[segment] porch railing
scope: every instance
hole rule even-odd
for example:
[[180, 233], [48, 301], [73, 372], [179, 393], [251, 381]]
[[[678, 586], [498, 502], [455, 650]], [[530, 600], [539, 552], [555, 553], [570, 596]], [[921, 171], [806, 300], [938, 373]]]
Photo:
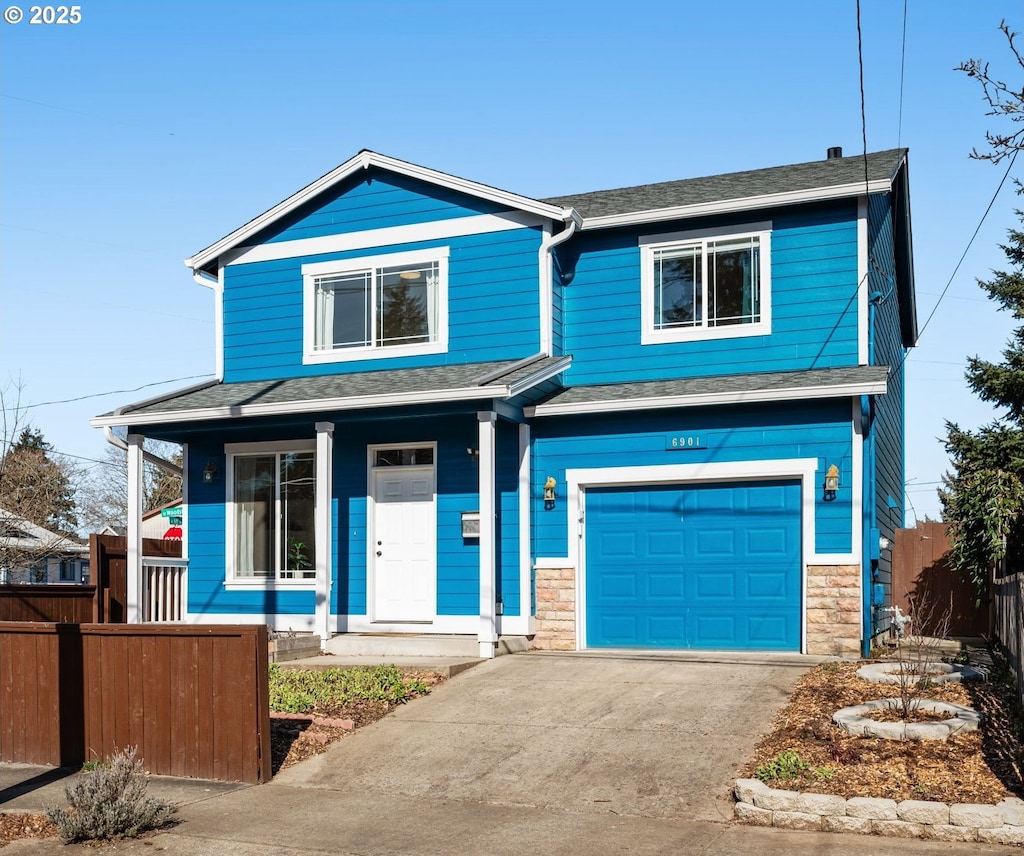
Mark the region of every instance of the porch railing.
[[144, 556], [142, 560], [143, 572], [142, 612], [144, 622], [181, 622], [185, 620], [187, 588], [186, 580], [188, 560], [164, 557]]

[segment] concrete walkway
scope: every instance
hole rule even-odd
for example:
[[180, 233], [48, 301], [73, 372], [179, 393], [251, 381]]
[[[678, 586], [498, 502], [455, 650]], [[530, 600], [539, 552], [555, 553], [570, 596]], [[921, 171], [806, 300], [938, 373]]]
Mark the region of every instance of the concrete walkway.
[[[924, 842], [740, 827], [731, 823], [729, 789], [738, 769], [799, 676], [814, 661], [795, 657], [530, 653], [486, 661], [383, 720], [335, 744], [327, 753], [286, 770], [268, 785], [205, 791], [207, 783], [194, 783], [177, 828], [152, 839], [82, 852], [150, 853], [159, 848], [168, 854], [410, 854], [733, 854], [737, 853], [896, 854], [1011, 853], [1017, 848]], [[4, 852], [8, 854], [75, 852], [52, 842], [18, 842]], [[155, 779], [151, 790], [158, 795], [165, 786]]]

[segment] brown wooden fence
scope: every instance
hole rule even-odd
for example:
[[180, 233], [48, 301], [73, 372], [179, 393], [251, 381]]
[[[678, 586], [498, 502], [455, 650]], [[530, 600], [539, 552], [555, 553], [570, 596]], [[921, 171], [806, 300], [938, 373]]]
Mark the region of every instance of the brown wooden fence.
[[87, 760], [104, 758], [133, 745], [151, 773], [232, 781], [259, 782], [271, 779], [268, 695], [268, 639], [266, 626], [118, 625], [11, 622], [0, 625], [0, 761], [77, 767]]
[[96, 588], [92, 585], [61, 585], [57, 584], [39, 585], [10, 584], [0, 586], [0, 621], [36, 621], [78, 623], [98, 622]]
[[988, 632], [988, 616], [987, 603], [978, 604], [977, 590], [970, 579], [953, 568], [949, 558], [948, 524], [939, 522], [921, 522], [913, 529], [900, 529], [896, 530], [892, 561], [892, 602], [905, 612], [911, 612], [910, 595], [919, 602], [924, 601], [932, 605], [932, 626], [912, 627], [912, 632], [933, 635], [938, 632], [937, 619], [951, 606], [950, 625], [947, 635], [959, 637], [979, 636]]
[[1024, 573], [1018, 573], [994, 580], [993, 587], [995, 626], [995, 634], [1005, 651], [1015, 673], [1018, 696], [1024, 705]]

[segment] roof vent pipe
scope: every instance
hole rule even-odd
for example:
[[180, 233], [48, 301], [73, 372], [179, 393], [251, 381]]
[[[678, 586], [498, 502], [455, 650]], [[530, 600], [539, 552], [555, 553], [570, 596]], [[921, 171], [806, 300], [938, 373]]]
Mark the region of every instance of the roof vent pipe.
[[836, 146], [827, 148], [827, 160], [838, 159], [843, 157], [843, 152], [842, 147]]

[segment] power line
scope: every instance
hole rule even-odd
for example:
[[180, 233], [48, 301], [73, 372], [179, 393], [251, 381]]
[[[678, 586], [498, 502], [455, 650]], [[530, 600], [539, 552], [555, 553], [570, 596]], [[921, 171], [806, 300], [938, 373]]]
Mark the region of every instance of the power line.
[[901, 55], [901, 66], [898, 115], [897, 148], [899, 150], [901, 142], [902, 117], [904, 94], [904, 86], [907, 24], [907, 0], [904, 0]]
[[857, 36], [858, 52], [859, 80], [861, 114], [862, 132], [862, 145], [865, 187], [865, 196], [869, 194], [869, 176], [867, 150], [866, 123], [866, 112], [864, 78], [863, 47], [860, 0], [857, 0], [856, 5]]
[[114, 390], [98, 393], [89, 394], [67, 399], [50, 401], [26, 405], [15, 408], [4, 408], [11, 409], [27, 410], [40, 407], [74, 402], [116, 394], [122, 394], [139, 391], [150, 387], [183, 381], [211, 377], [207, 374], [187, 376], [144, 384], [134, 388]]

